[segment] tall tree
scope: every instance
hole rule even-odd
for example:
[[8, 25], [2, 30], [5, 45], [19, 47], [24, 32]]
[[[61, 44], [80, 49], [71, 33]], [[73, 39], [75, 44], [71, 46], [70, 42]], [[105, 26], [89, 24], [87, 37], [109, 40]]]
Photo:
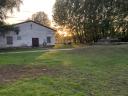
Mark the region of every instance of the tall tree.
[[55, 22], [62, 26], [66, 26], [72, 30], [72, 35], [73, 33], [74, 38], [76, 38], [78, 42], [82, 43], [96, 41], [100, 38], [113, 37], [122, 30], [119, 29], [123, 29], [123, 31], [121, 31], [126, 33], [128, 30], [127, 26], [128, 22], [125, 18], [127, 18], [128, 16], [128, 0], [56, 0], [56, 2], [53, 10], [54, 14], [54, 18]]
[[46, 13], [44, 12], [38, 12], [32, 15], [32, 20], [38, 23], [48, 26], [50, 26], [50, 24], [51, 24], [49, 19]]
[[16, 8], [19, 10], [19, 7], [22, 2], [21, 0], [0, 0], [0, 21], [4, 21], [2, 20], [6, 19], [8, 11], [9, 12], [13, 12], [13, 9]]
[[4, 21], [7, 17], [7, 13], [10, 12], [12, 13], [14, 8], [17, 8], [15, 9], [19, 10], [19, 7], [22, 2], [21, 0], [0, 0], [0, 34], [3, 34], [4, 36], [5, 32], [11, 31], [9, 30], [14, 30], [16, 29], [11, 26], [6, 24]]

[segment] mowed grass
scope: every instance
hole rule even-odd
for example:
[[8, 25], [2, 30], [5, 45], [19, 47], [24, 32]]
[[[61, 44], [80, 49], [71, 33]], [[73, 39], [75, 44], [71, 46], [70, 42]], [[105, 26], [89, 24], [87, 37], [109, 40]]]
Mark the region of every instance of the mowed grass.
[[26, 51], [31, 51], [40, 50], [49, 49], [47, 48], [6, 48], [4, 49], [0, 49], [0, 52], [13, 52]]
[[126, 45], [118, 45], [114, 46], [91, 46], [86, 48], [78, 49], [70, 51], [55, 51], [31, 53], [9, 54], [0, 54], [0, 66], [8, 66], [11, 64], [31, 66], [46, 66], [53, 69], [54, 70], [59, 70], [53, 75], [54, 74], [43, 75], [39, 77], [33, 78], [29, 77], [23, 78], [14, 82], [0, 85], [0, 96], [128, 96], [128, 46]]

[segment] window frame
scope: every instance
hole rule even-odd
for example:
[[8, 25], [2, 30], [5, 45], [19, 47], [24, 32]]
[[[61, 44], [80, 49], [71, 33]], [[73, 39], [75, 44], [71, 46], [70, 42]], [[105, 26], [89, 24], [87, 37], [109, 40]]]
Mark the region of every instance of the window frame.
[[51, 43], [52, 42], [51, 38], [52, 40], [51, 36], [48, 36], [47, 39], [47, 43]]
[[17, 36], [17, 40], [22, 40], [22, 37], [21, 36]]
[[6, 40], [7, 45], [13, 45], [13, 36], [8, 36], [7, 35]]

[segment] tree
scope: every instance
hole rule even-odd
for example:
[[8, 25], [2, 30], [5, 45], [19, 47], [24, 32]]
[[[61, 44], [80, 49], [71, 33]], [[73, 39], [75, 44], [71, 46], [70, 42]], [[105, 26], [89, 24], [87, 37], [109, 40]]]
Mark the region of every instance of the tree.
[[4, 22], [0, 22], [0, 32], [3, 33], [7, 32], [14, 29], [13, 28], [11, 25], [9, 25], [5, 24]]
[[21, 0], [0, 0], [0, 21], [2, 21], [7, 18], [7, 13], [9, 12], [13, 12], [13, 9], [16, 8], [17, 8], [18, 11], [19, 9], [19, 7], [22, 2]]
[[7, 32], [11, 30], [15, 30], [15, 28], [13, 26], [9, 25], [7, 25], [4, 21], [7, 17], [7, 13], [9, 12], [13, 12], [13, 9], [16, 8], [17, 8], [18, 11], [19, 9], [19, 7], [22, 2], [21, 0], [0, 0], [0, 34], [3, 34], [4, 36], [5, 32]]
[[44, 12], [38, 12], [32, 15], [32, 20], [38, 23], [42, 24], [46, 26], [50, 26], [50, 24], [51, 24], [49, 19], [46, 13]]
[[128, 32], [127, 22], [128, 22], [125, 18], [127, 18], [128, 16], [128, 0], [56, 0], [53, 11], [54, 13], [54, 21], [60, 25], [61, 26], [66, 26], [66, 27], [71, 29], [72, 31], [72, 33], [77, 42], [81, 43], [85, 43], [94, 42], [101, 38], [114, 37], [120, 32], [120, 29], [124, 29], [123, 32]]

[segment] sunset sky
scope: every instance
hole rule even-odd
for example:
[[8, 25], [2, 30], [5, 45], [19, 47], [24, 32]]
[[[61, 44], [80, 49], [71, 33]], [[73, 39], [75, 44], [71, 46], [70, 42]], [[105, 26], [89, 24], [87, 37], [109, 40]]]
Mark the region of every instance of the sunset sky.
[[49, 18], [52, 19], [52, 9], [55, 2], [55, 0], [23, 0], [23, 3], [20, 7], [20, 11], [19, 12], [15, 11], [14, 12], [13, 14], [9, 14], [9, 17], [11, 18], [7, 19], [7, 23], [13, 24], [14, 23], [22, 22], [29, 18], [29, 16], [30, 18], [32, 14], [37, 12], [40, 11], [44, 11], [47, 15], [48, 13]]

